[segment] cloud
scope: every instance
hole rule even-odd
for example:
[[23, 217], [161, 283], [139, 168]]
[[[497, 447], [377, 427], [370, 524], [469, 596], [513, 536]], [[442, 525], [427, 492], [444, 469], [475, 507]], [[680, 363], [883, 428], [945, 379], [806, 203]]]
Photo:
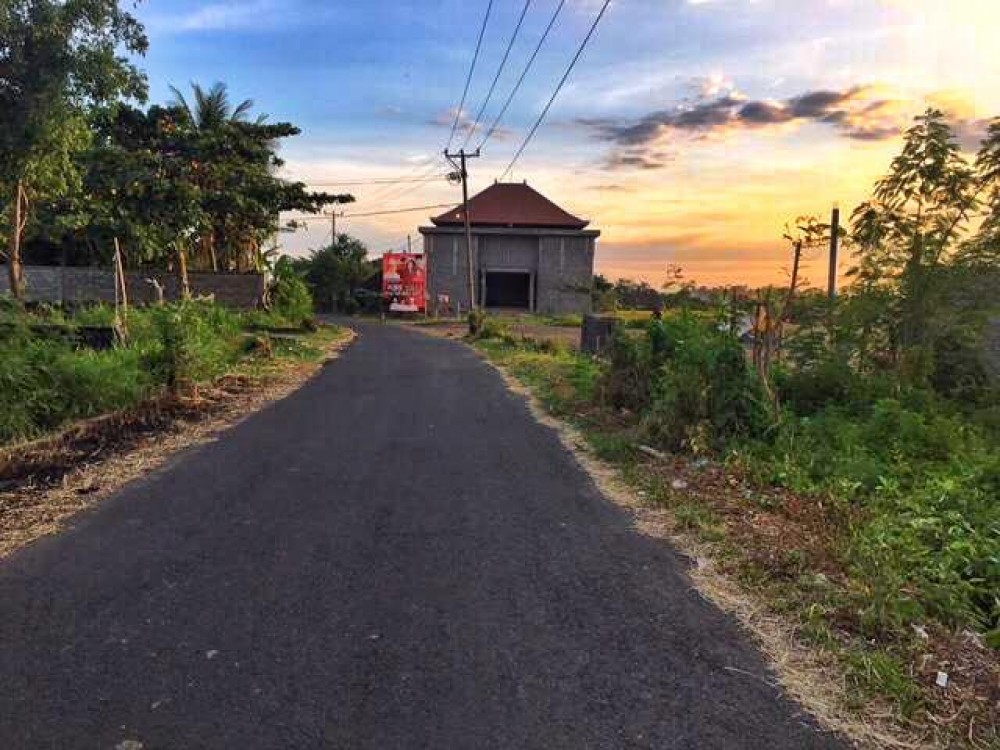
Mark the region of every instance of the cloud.
[[[485, 133], [491, 122], [475, 122], [467, 109], [459, 112], [457, 108], [453, 108], [440, 113], [429, 121], [430, 125], [441, 128], [451, 129], [458, 111], [458, 121], [455, 130], [456, 139], [460, 139], [466, 135], [474, 136]], [[513, 131], [502, 126], [498, 126], [491, 137], [499, 141], [503, 141], [510, 138], [514, 135]]]
[[978, 151], [983, 140], [986, 136], [991, 119], [983, 116], [974, 104], [974, 99], [965, 92], [953, 90], [943, 90], [933, 92], [927, 95], [927, 104], [943, 111], [947, 116], [956, 138], [962, 149], [970, 153]]
[[577, 120], [581, 124], [591, 129], [598, 139], [608, 141], [626, 150], [658, 143], [671, 133], [704, 134], [729, 130], [763, 128], [795, 123], [815, 122], [830, 125], [847, 138], [862, 140], [878, 140], [896, 136], [904, 122], [898, 100], [885, 98], [871, 99], [876, 90], [872, 87], [858, 86], [843, 90], [814, 90], [783, 100], [752, 100], [737, 92], [728, 93], [648, 114], [636, 121], [626, 122], [607, 118]]
[[404, 117], [405, 112], [401, 107], [393, 105], [387, 105], [376, 108], [375, 114], [380, 118], [393, 119]]
[[616, 149], [611, 153], [605, 162], [605, 167], [609, 169], [629, 169], [652, 170], [661, 169], [674, 160], [673, 155], [663, 150], [647, 150], [641, 147], [633, 147], [622, 149]]
[[280, 6], [273, 0], [253, 0], [249, 2], [225, 2], [211, 3], [184, 13], [160, 16], [150, 19], [150, 26], [155, 30], [170, 32], [197, 32], [219, 30], [270, 28], [281, 18]]

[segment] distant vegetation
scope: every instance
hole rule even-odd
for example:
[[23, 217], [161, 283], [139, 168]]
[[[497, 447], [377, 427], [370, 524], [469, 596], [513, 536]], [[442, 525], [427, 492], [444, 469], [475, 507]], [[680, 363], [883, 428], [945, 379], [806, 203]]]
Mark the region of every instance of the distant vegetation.
[[296, 274], [306, 283], [320, 311], [353, 314], [362, 310], [376, 311], [381, 297], [381, 290], [378, 283], [373, 286], [371, 282], [381, 280], [381, 259], [369, 260], [367, 256], [368, 249], [361, 241], [344, 234], [339, 234], [331, 244], [313, 251], [305, 258], [284, 259], [287, 269]]

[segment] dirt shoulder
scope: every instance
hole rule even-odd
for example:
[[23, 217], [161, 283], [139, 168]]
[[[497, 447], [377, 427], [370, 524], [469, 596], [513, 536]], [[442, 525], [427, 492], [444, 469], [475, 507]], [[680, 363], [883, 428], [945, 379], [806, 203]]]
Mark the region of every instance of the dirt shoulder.
[[43, 536], [60, 533], [75, 515], [103, 501], [125, 485], [163, 467], [177, 452], [216, 440], [222, 432], [267, 405], [292, 393], [330, 362], [355, 338], [352, 330], [342, 328], [321, 330], [310, 342], [322, 350], [321, 358], [298, 360], [276, 360], [267, 365], [241, 368], [186, 396], [162, 396], [131, 409], [76, 423], [52, 436], [30, 442], [0, 447], [0, 560]]

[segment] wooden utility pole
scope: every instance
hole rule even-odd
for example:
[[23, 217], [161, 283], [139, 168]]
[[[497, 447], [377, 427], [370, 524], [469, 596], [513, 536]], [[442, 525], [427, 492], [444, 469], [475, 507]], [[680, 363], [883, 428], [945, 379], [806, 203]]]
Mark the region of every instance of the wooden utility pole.
[[123, 260], [119, 240], [116, 236], [114, 240], [114, 258], [115, 292], [116, 314], [116, 322], [118, 335], [122, 341], [126, 340], [128, 335], [127, 328], [128, 297]]
[[120, 292], [120, 301], [123, 312], [127, 313], [128, 309], [128, 293], [124, 267], [123, 255], [121, 249], [119, 239], [114, 237], [115, 257], [116, 292]]
[[[474, 311], [478, 306], [476, 300], [475, 272], [473, 264], [473, 257], [471, 223], [471, 219], [469, 211], [467, 159], [481, 157], [479, 148], [473, 153], [467, 153], [463, 148], [457, 153], [452, 153], [447, 150], [443, 153], [450, 163], [458, 170], [462, 183], [464, 220], [467, 250], [468, 278], [468, 288], [470, 312]], [[455, 159], [460, 160], [457, 164]]]
[[10, 292], [14, 299], [23, 302], [25, 291], [25, 286], [21, 245], [23, 233], [27, 222], [27, 195], [20, 179], [15, 186], [15, 199], [11, 207], [12, 212], [11, 231], [8, 248], [8, 256], [7, 260]]
[[179, 278], [180, 296], [182, 300], [186, 301], [191, 299], [191, 293], [188, 274], [186, 253], [182, 242], [178, 242], [176, 246], [177, 248], [178, 272]]
[[337, 214], [335, 208], [331, 212], [331, 219], [332, 227], [331, 240], [331, 244], [336, 245], [337, 243]]
[[828, 288], [828, 295], [831, 300], [835, 299], [838, 292], [837, 288], [840, 223], [840, 208], [835, 204], [832, 210], [830, 229], [830, 250], [829, 265]]
[[408, 234], [407, 239], [407, 254], [412, 254], [412, 236]]

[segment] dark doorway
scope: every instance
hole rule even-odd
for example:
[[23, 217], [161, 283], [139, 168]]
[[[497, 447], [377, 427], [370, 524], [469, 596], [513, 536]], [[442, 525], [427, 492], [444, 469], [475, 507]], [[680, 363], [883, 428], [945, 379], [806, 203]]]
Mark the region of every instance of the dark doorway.
[[484, 303], [486, 308], [502, 308], [531, 309], [531, 274], [524, 272], [487, 272], [483, 273], [486, 288]]

